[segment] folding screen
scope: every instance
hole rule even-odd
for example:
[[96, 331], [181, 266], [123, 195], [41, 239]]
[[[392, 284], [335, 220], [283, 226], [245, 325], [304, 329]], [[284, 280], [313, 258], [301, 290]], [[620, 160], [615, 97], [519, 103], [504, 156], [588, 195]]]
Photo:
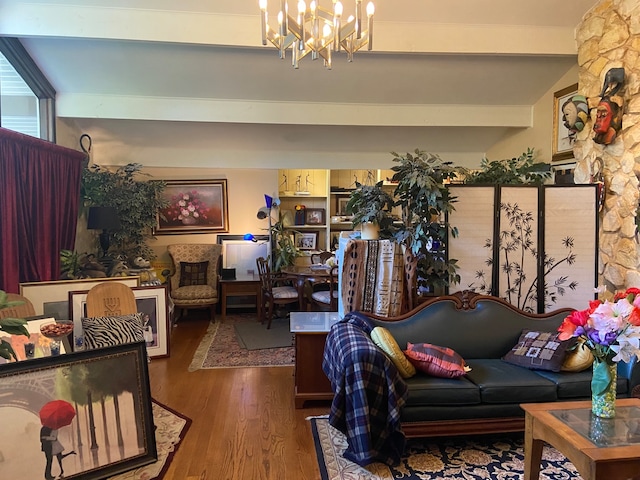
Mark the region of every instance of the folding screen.
[[487, 186], [457, 185], [449, 187], [456, 198], [455, 211], [448, 216], [449, 225], [457, 227], [459, 234], [457, 238], [449, 238], [448, 257], [457, 259], [461, 280], [456, 289], [469, 289], [481, 293], [495, 295], [526, 311], [541, 312], [582, 305], [594, 298], [594, 288], [597, 283], [597, 193], [595, 185], [547, 186]]

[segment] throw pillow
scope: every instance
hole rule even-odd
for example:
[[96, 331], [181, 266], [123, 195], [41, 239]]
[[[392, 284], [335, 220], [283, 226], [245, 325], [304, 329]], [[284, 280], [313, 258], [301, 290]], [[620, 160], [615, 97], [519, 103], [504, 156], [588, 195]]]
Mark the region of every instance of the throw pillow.
[[589, 349], [584, 346], [585, 339], [579, 339], [574, 347], [567, 349], [566, 354], [561, 367], [561, 371], [578, 372], [585, 370], [591, 367], [594, 361], [593, 355]]
[[575, 338], [565, 341], [559, 341], [560, 332], [542, 332], [525, 329], [522, 332], [517, 343], [502, 359], [509, 363], [531, 369], [543, 370], [559, 372], [563, 362], [567, 348], [575, 342]]
[[180, 277], [179, 286], [206, 285], [207, 283], [207, 272], [209, 264], [209, 261], [204, 261], [202, 262], [180, 262]]
[[380, 327], [375, 327], [371, 333], [371, 338], [373, 342], [389, 356], [403, 378], [409, 378], [416, 374], [415, 367], [409, 362], [404, 354], [391, 334], [386, 328]]
[[404, 353], [416, 369], [433, 376], [447, 378], [457, 378], [466, 374], [471, 369], [465, 365], [464, 359], [451, 348], [443, 347], [427, 343], [413, 344], [408, 342], [407, 349]]
[[85, 349], [94, 349], [123, 344], [136, 342], [144, 340], [143, 329], [142, 313], [133, 314], [110, 317], [97, 317], [81, 318], [83, 330]]

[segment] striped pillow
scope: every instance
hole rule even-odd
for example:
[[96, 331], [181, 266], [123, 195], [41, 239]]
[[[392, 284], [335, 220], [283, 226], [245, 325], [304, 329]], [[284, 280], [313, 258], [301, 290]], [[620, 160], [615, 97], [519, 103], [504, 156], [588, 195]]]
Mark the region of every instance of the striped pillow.
[[466, 374], [469, 368], [465, 366], [465, 362], [462, 357], [450, 348], [438, 346], [427, 343], [414, 344], [408, 343], [407, 348], [404, 352], [406, 356], [416, 369], [433, 376], [447, 378], [456, 378]]
[[133, 314], [110, 317], [93, 317], [81, 319], [83, 329], [85, 349], [93, 349], [107, 347], [117, 345], [136, 342], [144, 340], [143, 329], [142, 312]]

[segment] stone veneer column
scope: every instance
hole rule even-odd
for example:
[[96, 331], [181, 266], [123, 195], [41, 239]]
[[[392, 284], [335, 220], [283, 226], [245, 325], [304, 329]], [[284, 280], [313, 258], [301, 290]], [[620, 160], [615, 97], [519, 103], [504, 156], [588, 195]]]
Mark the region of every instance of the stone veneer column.
[[[591, 119], [579, 134], [573, 150], [577, 163], [574, 176], [576, 183], [591, 183], [599, 173], [603, 174], [606, 195], [603, 208], [600, 213], [599, 246], [599, 269], [600, 283], [604, 283], [611, 291], [640, 285], [639, 249], [636, 234], [635, 216], [638, 208], [639, 196], [638, 190], [640, 170], [640, 2], [636, 0], [603, 0], [586, 13], [576, 31], [576, 39], [578, 47], [579, 81], [579, 92], [587, 97], [591, 113]], [[614, 67], [623, 67], [625, 71], [625, 87], [616, 94], [624, 99], [622, 128], [614, 142], [606, 146], [593, 142], [593, 123], [606, 72]]]

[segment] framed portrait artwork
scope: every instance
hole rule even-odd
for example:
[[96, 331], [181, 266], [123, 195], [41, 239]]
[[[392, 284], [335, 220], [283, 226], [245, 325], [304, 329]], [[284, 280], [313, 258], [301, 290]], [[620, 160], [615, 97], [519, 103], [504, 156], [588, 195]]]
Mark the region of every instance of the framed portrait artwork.
[[554, 93], [553, 118], [552, 161], [558, 161], [573, 158], [573, 145], [575, 141], [576, 130], [572, 127], [575, 125], [574, 114], [577, 118], [578, 112], [572, 100], [578, 93], [578, 84], [574, 84], [558, 91]]
[[325, 209], [319, 208], [305, 208], [305, 224], [310, 225], [323, 225], [325, 222]]
[[341, 196], [337, 197], [336, 214], [339, 215], [347, 215], [346, 208], [347, 205], [349, 201], [350, 197], [339, 197]]
[[[167, 295], [166, 286], [145, 286], [132, 288], [135, 297], [138, 312], [143, 313], [143, 330], [148, 354], [150, 358], [164, 358], [169, 356], [169, 321]], [[73, 291], [69, 293], [70, 316], [74, 323], [74, 349], [81, 350], [84, 343], [82, 339], [83, 334], [81, 318], [86, 317], [86, 299], [88, 291]]]
[[227, 179], [217, 179], [215, 180], [167, 180], [165, 189], [162, 194], [168, 205], [158, 212], [155, 234], [223, 233], [228, 232], [228, 210]]
[[[157, 461], [157, 454], [148, 373], [148, 361], [143, 342], [138, 342], [91, 350], [4, 364], [0, 370], [0, 421], [3, 431], [0, 441], [3, 460], [0, 464], [0, 478], [31, 479], [55, 477], [60, 470], [54, 451], [62, 449], [64, 477], [82, 480], [97, 480], [111, 477]], [[103, 441], [109, 437], [111, 442]]]
[[20, 286], [20, 294], [32, 302], [36, 315], [45, 315], [53, 317], [57, 320], [70, 320], [69, 313], [68, 292], [78, 290], [89, 290], [94, 286], [102, 282], [120, 282], [130, 287], [136, 287], [140, 285], [140, 280], [138, 276], [131, 276], [127, 277], [119, 277], [95, 278], [72, 280], [67, 280], [21, 283]]
[[296, 247], [300, 250], [315, 250], [317, 245], [318, 236], [318, 232], [296, 232], [294, 236], [294, 240]]

